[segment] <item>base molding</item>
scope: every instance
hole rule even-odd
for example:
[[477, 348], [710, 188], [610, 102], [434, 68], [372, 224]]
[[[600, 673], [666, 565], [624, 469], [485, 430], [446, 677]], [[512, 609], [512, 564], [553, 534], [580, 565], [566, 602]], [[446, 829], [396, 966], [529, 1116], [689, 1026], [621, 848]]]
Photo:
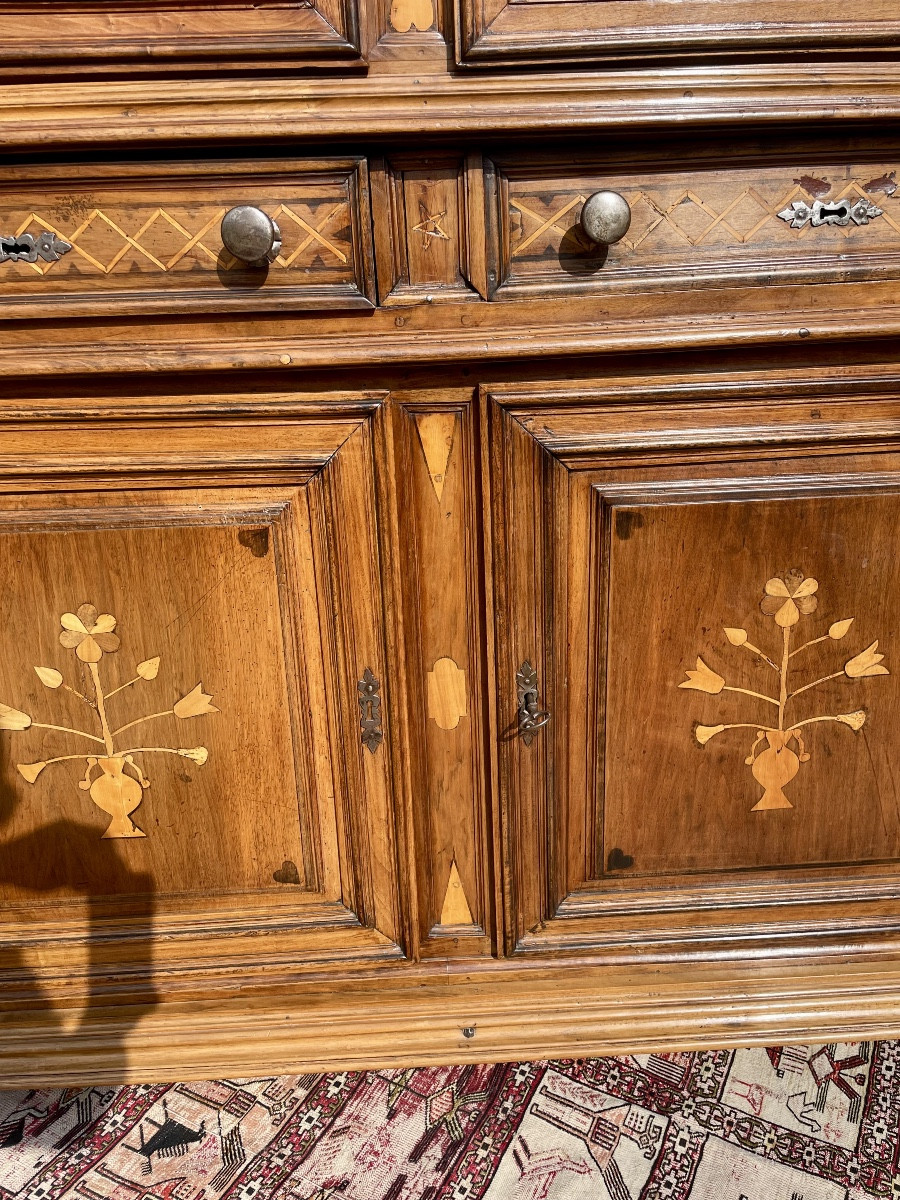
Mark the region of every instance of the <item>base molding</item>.
[[376, 979], [361, 980], [338, 991], [306, 989], [278, 997], [195, 1002], [164, 1002], [155, 1007], [90, 1008], [80, 1015], [52, 1009], [0, 1013], [0, 1087], [71, 1086], [109, 1082], [152, 1082], [266, 1074], [611, 1055], [656, 1050], [880, 1039], [900, 1035], [900, 961], [720, 970], [645, 969], [624, 974], [604, 968], [573, 967], [535, 974], [519, 969], [514, 978], [448, 975], [444, 986], [419, 978], [402, 987]]

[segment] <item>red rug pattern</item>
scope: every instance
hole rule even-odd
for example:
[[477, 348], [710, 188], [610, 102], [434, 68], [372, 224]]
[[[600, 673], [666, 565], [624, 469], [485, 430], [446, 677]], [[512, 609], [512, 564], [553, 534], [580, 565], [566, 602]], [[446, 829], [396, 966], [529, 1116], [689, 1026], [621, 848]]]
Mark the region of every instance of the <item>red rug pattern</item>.
[[872, 1196], [900, 1200], [900, 1041], [633, 1056], [587, 1060], [325, 1074], [161, 1085], [0, 1092], [0, 1200], [466, 1200], [863, 1200]]

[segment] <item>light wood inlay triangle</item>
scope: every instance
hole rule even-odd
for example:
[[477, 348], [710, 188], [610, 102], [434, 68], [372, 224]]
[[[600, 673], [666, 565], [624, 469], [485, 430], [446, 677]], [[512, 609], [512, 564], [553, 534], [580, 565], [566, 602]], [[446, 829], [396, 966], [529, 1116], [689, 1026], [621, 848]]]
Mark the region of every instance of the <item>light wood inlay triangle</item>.
[[467, 901], [455, 860], [452, 863], [440, 919], [440, 924], [446, 926], [475, 924]]
[[452, 451], [456, 424], [456, 413], [438, 413], [416, 414], [415, 421], [433, 488], [438, 499], [442, 498], [447, 469]]

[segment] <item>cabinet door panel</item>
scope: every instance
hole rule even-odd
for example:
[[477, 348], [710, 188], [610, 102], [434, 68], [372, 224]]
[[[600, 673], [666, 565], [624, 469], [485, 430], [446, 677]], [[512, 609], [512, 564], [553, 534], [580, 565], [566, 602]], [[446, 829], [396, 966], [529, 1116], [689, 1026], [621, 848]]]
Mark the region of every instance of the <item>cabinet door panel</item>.
[[505, 885], [513, 946], [523, 950], [592, 946], [620, 953], [637, 943], [678, 945], [680, 954], [719, 953], [725, 942], [786, 936], [811, 950], [823, 936], [846, 937], [848, 927], [893, 929], [898, 919], [899, 794], [893, 764], [900, 753], [892, 654], [899, 616], [893, 534], [900, 512], [900, 457], [893, 448], [900, 408], [893, 398], [850, 402], [844, 396], [716, 402], [695, 378], [696, 404], [606, 403], [613, 390], [554, 398], [551, 390], [503, 395], [491, 402], [496, 441], [492, 477], [499, 587], [499, 703], [507, 714], [516, 698], [516, 673], [526, 661], [536, 672], [536, 707], [551, 714], [550, 724], [501, 748], [501, 784], [511, 866]]
[[[886, 536], [900, 516], [900, 494], [828, 495], [824, 486], [806, 497], [777, 496], [736, 501], [727, 494], [698, 503], [665, 499], [649, 504], [609, 503], [602, 536], [609, 567], [606, 748], [600, 872], [636, 876], [897, 859], [900, 848], [896, 789], [890, 764], [897, 749], [890, 715], [897, 698], [877, 650], [865, 651], [896, 627], [896, 569]], [[799, 600], [784, 597], [796, 581]]]
[[[346, 397], [322, 415], [290, 398], [291, 415], [254, 421], [168, 421], [165, 429], [134, 421], [122, 429], [100, 421], [5, 432], [0, 440], [0, 586], [4, 613], [0, 684], [0, 766], [3, 831], [0, 843], [0, 959], [11, 973], [30, 940], [41, 943], [40, 963], [28, 959], [29, 977], [64, 983], [71, 948], [89, 944], [93, 972], [108, 975], [122, 959], [159, 988], [240, 964], [246, 982], [326, 958], [345, 962], [402, 957], [376, 476], [378, 403]], [[91, 931], [83, 930], [85, 900], [90, 906]]]

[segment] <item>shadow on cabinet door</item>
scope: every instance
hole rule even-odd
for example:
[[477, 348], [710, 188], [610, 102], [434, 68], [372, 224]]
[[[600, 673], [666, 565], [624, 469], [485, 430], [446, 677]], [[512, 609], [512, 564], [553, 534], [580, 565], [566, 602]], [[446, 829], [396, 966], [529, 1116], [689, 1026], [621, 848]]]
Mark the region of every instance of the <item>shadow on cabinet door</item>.
[[[64, 1073], [81, 1058], [86, 1041], [97, 1039], [90, 1032], [90, 1011], [106, 1003], [112, 968], [108, 965], [111, 938], [110, 917], [118, 904], [127, 915], [127, 940], [119, 943], [114, 968], [117, 984], [128, 981], [129, 1002], [104, 1042], [93, 1082], [117, 1082], [125, 1078], [128, 1064], [126, 1042], [130, 1030], [158, 1001], [153, 976], [153, 923], [156, 889], [151, 875], [133, 870], [125, 860], [119, 841], [101, 839], [97, 826], [61, 818], [17, 835], [16, 818], [25, 802], [18, 787], [13, 753], [6, 739], [0, 739], [0, 923], [10, 906], [22, 907], [34, 903], [33, 916], [39, 919], [41, 906], [53, 901], [72, 904], [73, 912], [85, 914], [76, 938], [87, 950], [72, 955], [78, 966], [71, 979], [82, 998], [66, 999], [65, 967], [51, 995], [46, 975], [36, 969], [40, 946], [26, 950], [29, 928], [23, 922], [20, 933], [0, 933], [0, 1087], [4, 1076], [3, 1028], [19, 1043], [15, 1027], [31, 1026], [39, 1015], [35, 1046], [52, 1046], [52, 1061], [41, 1051], [47, 1070], [47, 1086], [58, 1082], [57, 1067]], [[71, 782], [46, 779], [45, 788], [71, 787]], [[44, 792], [43, 807], [56, 812], [51, 793]], [[73, 1021], [73, 1008], [77, 1006], [81, 1015]], [[65, 963], [66, 953], [53, 957]]]

